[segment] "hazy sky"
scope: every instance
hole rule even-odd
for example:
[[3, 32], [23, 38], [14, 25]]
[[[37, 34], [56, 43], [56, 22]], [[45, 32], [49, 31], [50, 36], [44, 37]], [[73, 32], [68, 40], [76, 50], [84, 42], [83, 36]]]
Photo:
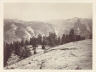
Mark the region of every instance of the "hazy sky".
[[43, 21], [54, 19], [66, 19], [75, 17], [86, 18], [92, 18], [92, 4], [88, 3], [4, 3], [4, 18], [15, 18], [28, 21], [32, 21], [36, 20], [34, 21], [38, 20]]

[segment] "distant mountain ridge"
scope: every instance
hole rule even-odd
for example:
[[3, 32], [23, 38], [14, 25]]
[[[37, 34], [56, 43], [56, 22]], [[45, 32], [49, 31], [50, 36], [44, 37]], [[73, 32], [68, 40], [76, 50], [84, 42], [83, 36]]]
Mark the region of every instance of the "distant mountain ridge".
[[63, 20], [64, 19], [60, 20], [52, 20], [47, 22], [33, 21], [26, 21], [14, 19], [4, 19], [4, 41], [11, 43], [11, 42], [23, 39], [30, 39], [30, 37], [35, 36], [39, 35], [37, 34], [42, 34], [44, 37], [44, 35], [48, 35], [50, 31], [51, 32], [55, 32], [57, 35], [58, 36], [62, 36], [62, 34], [68, 34], [72, 28], [73, 30], [74, 28], [75, 34], [77, 34], [83, 36], [87, 38], [89, 37], [92, 32], [92, 19], [88, 19], [76, 18], [75, 16], [75, 18]]
[[[75, 17], [75, 18], [64, 20], [58, 20], [54, 21], [56, 20], [48, 22], [51, 23], [55, 29], [56, 32], [57, 30], [57, 34], [60, 36], [63, 34], [68, 34], [72, 28], [73, 30], [74, 28], [75, 33], [79, 35], [84, 36], [90, 35], [92, 32], [92, 19], [84, 19]], [[86, 38], [87, 38], [88, 37], [86, 37]]]
[[37, 34], [42, 34], [44, 37], [44, 35], [48, 35], [50, 33], [48, 32], [53, 32], [54, 31], [50, 24], [43, 22], [34, 21], [30, 22], [23, 21], [19, 20], [21, 21], [18, 20], [6, 19], [4, 21], [4, 41], [11, 43], [12, 42], [17, 40], [26, 39], [30, 39], [30, 37], [35, 36], [39, 35]]

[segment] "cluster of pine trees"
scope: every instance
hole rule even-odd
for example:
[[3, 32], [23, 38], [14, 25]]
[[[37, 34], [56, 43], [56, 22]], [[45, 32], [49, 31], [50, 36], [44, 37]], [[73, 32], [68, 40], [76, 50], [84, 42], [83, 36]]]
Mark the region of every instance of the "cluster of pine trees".
[[[37, 47], [38, 45], [42, 45], [42, 49], [46, 49], [45, 48], [46, 45], [51, 46], [55, 46], [64, 44], [69, 42], [80, 41], [78, 40], [83, 40], [86, 38], [79, 36], [81, 35], [77, 35], [75, 34], [73, 29], [72, 29], [69, 34], [65, 35], [64, 33], [61, 38], [59, 37], [57, 37], [56, 33], [53, 33], [49, 32], [49, 36], [43, 36], [40, 34], [39, 33], [38, 37], [34, 37], [30, 38], [30, 41], [26, 40], [26, 41], [22, 39], [22, 40], [20, 43], [19, 41], [11, 43], [12, 44], [9, 44], [5, 42], [4, 43], [4, 66], [6, 66], [8, 58], [9, 58], [12, 53], [14, 53], [20, 57], [21, 58], [25, 58], [30, 56], [31, 54], [30, 49], [26, 46], [28, 45], [32, 45], [33, 47]], [[90, 36], [91, 40], [92, 38], [92, 33]]]
[[20, 42], [16, 41], [18, 42], [14, 42], [10, 44], [9, 44], [6, 42], [4, 42], [4, 66], [8, 65], [7, 64], [7, 62], [11, 55], [13, 53], [17, 55], [21, 58], [25, 58], [32, 55], [31, 54], [29, 47], [28, 49], [27, 47], [27, 43], [28, 45], [27, 41], [24, 42], [23, 40]]
[[65, 35], [66, 34], [63, 34], [62, 39], [62, 44], [69, 43], [67, 42], [72, 42], [76, 41], [83, 40], [86, 38], [84, 37], [79, 36], [81, 35], [77, 35], [75, 34], [73, 29], [72, 29], [69, 34]]

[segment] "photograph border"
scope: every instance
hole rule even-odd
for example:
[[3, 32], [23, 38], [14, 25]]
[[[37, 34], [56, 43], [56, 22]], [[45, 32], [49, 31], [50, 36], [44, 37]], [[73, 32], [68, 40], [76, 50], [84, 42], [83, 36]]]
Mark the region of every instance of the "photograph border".
[[[0, 46], [0, 52], [1, 50], [0, 54], [1, 52], [0, 57], [0, 62], [1, 60], [0, 65], [0, 71], [5, 72], [6, 71], [10, 72], [8, 71], [12, 72], [10, 71], [14, 72], [12, 71], [16, 72], [20, 72], [18, 71], [24, 72], [28, 71], [29, 72], [35, 71], [38, 72], [42, 71], [40, 72], [46, 71], [44, 70], [37, 70], [27, 69], [23, 69], [9, 70], [4, 70], [3, 65], [3, 39], [4, 41], [3, 34], [3, 29], [4, 31], [3, 26], [4, 12], [4, 3], [9, 2], [19, 2], [22, 3], [20, 2], [27, 3], [25, 2], [30, 3], [28, 2], [35, 3], [92, 3], [92, 22], [93, 20], [92, 25], [93, 38], [92, 43], [92, 52], [93, 50], [92, 55], [93, 53], [92, 62], [92, 70], [64, 70], [64, 71], [65, 71], [70, 72], [75, 72], [73, 71], [78, 72], [87, 72], [85, 71], [89, 72], [93, 72], [96, 71], [96, 67], [95, 69], [96, 65], [96, 55], [95, 57], [96, 53], [96, 44], [95, 46], [96, 42], [95, 44], [96, 40], [96, 36], [95, 38], [96, 34], [95, 31], [96, 33], [96, 27], [95, 29], [96, 25], [95, 22], [96, 24], [96, 1], [94, 0], [45, 0], [47, 1], [43, 0], [1, 0], [0, 3], [0, 14], [1, 12], [0, 17], [0, 28], [1, 26], [0, 30], [1, 36], [0, 37], [0, 41], [1, 45]], [[46, 70], [47, 71], [52, 71], [53, 72], [54, 71], [59, 72], [59, 71], [63, 72], [63, 71], [63, 70]]]

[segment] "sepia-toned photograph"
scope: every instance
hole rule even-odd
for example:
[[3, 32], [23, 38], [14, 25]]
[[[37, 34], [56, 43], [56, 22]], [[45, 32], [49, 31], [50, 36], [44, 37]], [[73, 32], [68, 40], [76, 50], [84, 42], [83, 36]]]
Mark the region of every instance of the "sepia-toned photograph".
[[92, 47], [92, 34], [93, 36], [92, 29], [92, 3], [29, 3], [17, 2], [7, 3], [8, 2], [4, 3], [4, 9], [3, 30], [4, 28], [3, 37], [4, 38], [3, 45], [3, 68], [6, 70], [19, 69], [23, 69], [42, 70], [92, 70], [92, 56], [93, 58], [92, 52], [93, 54]]

